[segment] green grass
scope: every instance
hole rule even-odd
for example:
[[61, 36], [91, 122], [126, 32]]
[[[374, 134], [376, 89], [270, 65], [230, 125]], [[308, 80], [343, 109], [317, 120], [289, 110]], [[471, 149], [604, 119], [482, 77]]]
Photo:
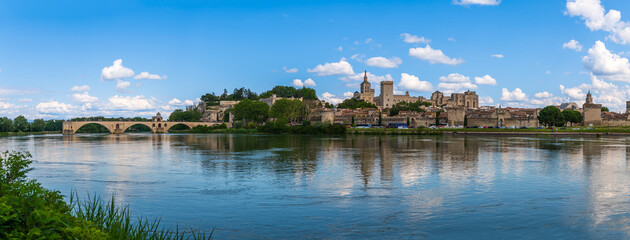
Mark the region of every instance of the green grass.
[[0, 137], [22, 136], [33, 135], [55, 134], [59, 134], [62, 132], [60, 131], [43, 131], [41, 132], [0, 132]]

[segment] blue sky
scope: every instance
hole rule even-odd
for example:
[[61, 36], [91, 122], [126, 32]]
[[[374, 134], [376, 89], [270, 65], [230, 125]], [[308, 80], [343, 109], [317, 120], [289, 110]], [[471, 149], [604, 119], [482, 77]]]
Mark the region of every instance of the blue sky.
[[259, 93], [278, 85], [313, 85], [321, 98], [334, 102], [343, 100], [345, 95], [358, 90], [359, 74], [367, 70], [378, 94], [378, 80], [393, 80], [397, 91], [428, 97], [435, 90], [446, 92], [474, 90], [481, 96], [482, 104], [522, 107], [537, 107], [571, 101], [581, 103], [588, 89], [594, 93], [595, 101], [616, 110], [625, 110], [625, 100], [630, 100], [630, 16], [630, 5], [624, 0], [533, 0], [529, 1], [499, 0], [421, 1], [222, 1], [71, 1], [54, 2], [46, 1], [5, 1], [0, 3], [0, 98], [0, 115], [13, 117], [20, 114], [32, 118], [65, 118], [77, 116], [149, 116], [158, 111], [166, 113], [193, 102], [206, 92], [220, 93], [244, 86]]

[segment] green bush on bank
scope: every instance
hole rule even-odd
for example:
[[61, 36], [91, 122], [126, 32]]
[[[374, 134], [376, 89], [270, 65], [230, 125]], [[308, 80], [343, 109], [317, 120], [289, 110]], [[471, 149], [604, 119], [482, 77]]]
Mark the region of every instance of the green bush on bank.
[[191, 239], [211, 239], [212, 232], [209, 237], [194, 231], [191, 236], [175, 231], [167, 230], [159, 225], [159, 220], [151, 220], [141, 217], [137, 222], [132, 221], [127, 207], [117, 207], [113, 199], [107, 203], [95, 197], [86, 201], [78, 201], [74, 193], [70, 198], [70, 204], [63, 201], [63, 197], [59, 191], [52, 191], [44, 188], [35, 180], [26, 178], [27, 173], [33, 169], [28, 166], [33, 162], [29, 153], [11, 152], [0, 153], [0, 239], [92, 239], [96, 240], [105, 239]]
[[316, 123], [311, 125], [309, 121], [305, 121], [302, 125], [293, 126], [289, 126], [287, 118], [279, 118], [274, 121], [268, 122], [264, 125], [258, 127], [258, 131], [265, 133], [279, 134], [283, 133], [294, 134], [344, 134], [346, 131], [346, 127], [342, 125], [335, 125], [328, 123]]

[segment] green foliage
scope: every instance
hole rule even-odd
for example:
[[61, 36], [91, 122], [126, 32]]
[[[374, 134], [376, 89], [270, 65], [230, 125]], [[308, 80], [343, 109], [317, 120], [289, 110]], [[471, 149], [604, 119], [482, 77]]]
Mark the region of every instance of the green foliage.
[[269, 106], [265, 103], [259, 101], [255, 101], [247, 99], [245, 99], [234, 105], [233, 109], [234, 119], [237, 120], [243, 120], [247, 122], [249, 121], [253, 122], [260, 123], [265, 121], [269, 113]]
[[562, 113], [557, 107], [553, 106], [547, 106], [540, 111], [538, 117], [539, 123], [545, 126], [563, 126], [566, 122], [566, 121], [563, 114]]
[[219, 105], [221, 101], [237, 101], [245, 99], [256, 100], [261, 99], [256, 93], [251, 91], [250, 89], [246, 89], [243, 87], [239, 89], [239, 88], [234, 89], [232, 94], [228, 94], [227, 88], [222, 95], [218, 96], [213, 93], [207, 93], [201, 96], [201, 100], [205, 102], [207, 106], [212, 106]]
[[288, 98], [303, 98], [303, 100], [317, 100], [316, 92], [314, 89], [306, 87], [298, 89], [294, 87], [288, 86], [276, 86], [271, 90], [264, 92], [260, 94], [260, 98], [269, 98], [275, 93], [277, 97]]
[[47, 120], [45, 126], [44, 131], [62, 131], [63, 121], [61, 120]]
[[609, 112], [609, 109], [606, 107], [602, 107], [601, 110], [601, 112]]
[[334, 108], [334, 105], [327, 102], [324, 102], [324, 107], [330, 109]]
[[90, 123], [84, 125], [78, 129], [77, 129], [76, 133], [109, 133], [109, 131], [105, 126], [95, 123]]
[[363, 100], [360, 100], [351, 98], [343, 101], [342, 103], [338, 104], [338, 108], [343, 109], [348, 109], [367, 108], [377, 108], [376, 105], [367, 102]]
[[0, 132], [10, 132], [14, 131], [14, 127], [13, 122], [12, 120], [6, 117], [2, 117], [1, 119], [0, 117]]
[[191, 109], [184, 110], [180, 109], [176, 109], [175, 111], [170, 114], [168, 120], [171, 121], [195, 122], [197, 122], [201, 120], [202, 114], [195, 108], [189, 108]]
[[209, 237], [204, 233], [197, 231], [187, 233], [165, 229], [159, 225], [159, 219], [155, 220], [140, 218], [136, 223], [132, 220], [128, 207], [117, 207], [113, 198], [107, 203], [96, 197], [90, 198], [86, 201], [79, 201], [75, 194], [70, 195], [70, 204], [63, 201], [63, 196], [57, 191], [51, 191], [42, 187], [40, 183], [27, 179], [27, 173], [33, 169], [28, 167], [32, 162], [30, 153], [8, 152], [0, 153], [0, 239], [88, 239], [92, 240], [121, 239], [190, 239], [192, 234], [192, 239], [211, 239], [212, 232]]
[[436, 117], [435, 124], [438, 125], [440, 124], [440, 122], [439, 118], [440, 114], [442, 111], [437, 111], [436, 113]]
[[31, 125], [31, 131], [35, 132], [39, 132], [44, 131], [46, 124], [46, 122], [42, 119], [35, 119]]
[[269, 117], [275, 118], [286, 117], [289, 122], [293, 123], [297, 122], [302, 119], [305, 119], [308, 111], [306, 105], [301, 101], [297, 99], [279, 99], [273, 104], [269, 111]]
[[26, 132], [28, 131], [30, 126], [27, 120], [24, 116], [20, 115], [21, 116], [18, 116], [13, 120], [14, 126], [17, 132], [18, 131]]
[[566, 109], [562, 111], [562, 115], [563, 115], [565, 121], [568, 122], [575, 123], [581, 123], [583, 118], [580, 112], [574, 110]]
[[427, 107], [431, 106], [431, 102], [426, 102], [418, 101], [410, 103], [406, 102], [401, 102], [394, 104], [390, 110], [389, 115], [392, 116], [398, 115], [400, 111], [422, 112], [424, 112], [424, 110], [420, 107], [423, 106]]
[[464, 117], [464, 127], [467, 127], [468, 125], [468, 120], [466, 114]]
[[282, 134], [282, 133], [291, 134], [344, 134], [346, 131], [346, 127], [343, 125], [333, 125], [329, 123], [315, 123], [311, 125], [307, 125], [289, 126], [285, 118], [280, 118], [275, 121], [266, 123], [265, 125], [259, 127], [258, 131], [265, 133]]
[[381, 126], [382, 126], [382, 115], [380, 111], [379, 110], [378, 121], [378, 125]]

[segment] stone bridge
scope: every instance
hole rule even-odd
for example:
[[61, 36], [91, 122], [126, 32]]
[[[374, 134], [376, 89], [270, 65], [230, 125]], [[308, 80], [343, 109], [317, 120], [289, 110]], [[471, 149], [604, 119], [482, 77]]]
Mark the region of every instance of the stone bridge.
[[[121, 134], [125, 132], [131, 126], [140, 124], [146, 126], [150, 128], [152, 133], [165, 133], [171, 128], [177, 125], [183, 125], [187, 126], [192, 129], [197, 126], [211, 126], [223, 124], [223, 122], [180, 122], [158, 121], [63, 121], [63, 135], [71, 135], [75, 134], [78, 129], [85, 125], [90, 124], [97, 124], [103, 126], [108, 129], [109, 132], [113, 134]], [[230, 126], [230, 123], [225, 123], [229, 126]]]

